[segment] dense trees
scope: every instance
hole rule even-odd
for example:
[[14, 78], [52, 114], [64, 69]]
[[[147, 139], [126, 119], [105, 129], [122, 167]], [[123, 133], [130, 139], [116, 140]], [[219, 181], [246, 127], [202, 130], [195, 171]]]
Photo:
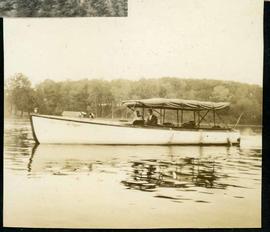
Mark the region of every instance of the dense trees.
[[16, 74], [8, 80], [5, 86], [5, 102], [7, 112], [10, 113], [14, 110], [15, 114], [19, 110], [22, 114], [25, 110], [27, 112], [31, 112], [35, 106], [36, 105], [35, 100], [37, 98], [37, 94], [31, 87], [31, 83], [27, 77], [26, 77], [22, 74]]
[[31, 17], [58, 17], [89, 16], [127, 16], [127, 8], [128, 0], [0, 0], [0, 15], [3, 16]]
[[72, 81], [69, 80], [65, 81], [57, 82], [50, 80], [45, 80], [33, 88], [31, 88], [31, 84], [27, 77], [22, 74], [16, 74], [7, 81], [5, 88], [5, 100], [6, 104], [5, 113], [8, 114], [17, 110], [22, 111], [29, 112], [33, 111], [34, 107], [38, 107], [40, 112], [44, 114], [60, 114], [64, 111], [68, 110], [73, 111], [89, 111], [93, 112], [100, 117], [111, 117], [113, 108], [114, 117], [121, 117], [125, 114], [119, 104], [122, 100], [133, 99], [139, 99], [155, 97], [174, 98], [178, 98], [211, 101], [227, 101], [231, 102], [231, 110], [222, 114], [229, 122], [234, 123], [239, 115], [244, 112], [241, 123], [252, 124], [261, 124], [262, 116], [262, 88], [257, 85], [252, 85], [229, 81], [207, 80], [183, 79], [175, 78], [143, 79], [132, 81], [133, 80], [120, 79], [109, 81], [97, 79]]

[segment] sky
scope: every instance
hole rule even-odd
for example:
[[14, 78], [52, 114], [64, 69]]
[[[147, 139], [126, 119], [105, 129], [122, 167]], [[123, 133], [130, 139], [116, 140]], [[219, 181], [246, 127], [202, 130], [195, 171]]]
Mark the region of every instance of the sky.
[[174, 0], [129, 0], [128, 17], [66, 18], [4, 18], [4, 45], [5, 79], [17, 73], [22, 73], [29, 77], [32, 83], [36, 84], [48, 78], [57, 81], [69, 79], [73, 80], [99, 78], [109, 80], [119, 78], [132, 79], [170, 77], [208, 79], [229, 80], [262, 85], [263, 65], [263, 0]]

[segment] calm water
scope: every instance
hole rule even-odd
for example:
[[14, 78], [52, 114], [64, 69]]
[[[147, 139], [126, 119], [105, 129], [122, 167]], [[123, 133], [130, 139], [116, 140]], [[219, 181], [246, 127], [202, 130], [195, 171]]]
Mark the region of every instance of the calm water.
[[40, 145], [35, 147], [29, 122], [24, 120], [5, 120], [4, 149], [4, 226], [34, 227], [77, 227], [88, 228], [159, 227], [261, 227], [261, 135], [250, 129], [244, 129], [241, 147], [221, 147], [209, 146], [205, 147], [191, 146], [118, 146]]

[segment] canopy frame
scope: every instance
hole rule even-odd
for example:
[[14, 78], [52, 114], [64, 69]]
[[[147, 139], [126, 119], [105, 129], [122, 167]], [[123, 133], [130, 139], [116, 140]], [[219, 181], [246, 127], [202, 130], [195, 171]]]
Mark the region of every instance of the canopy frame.
[[[126, 107], [134, 112], [136, 108], [142, 108], [143, 116], [144, 117], [145, 109], [151, 109], [155, 112], [160, 115], [160, 124], [164, 124], [166, 117], [166, 110], [176, 110], [176, 123], [177, 127], [181, 127], [183, 125], [183, 121], [184, 111], [193, 111], [193, 117], [195, 128], [200, 128], [201, 122], [205, 120], [205, 118], [211, 110], [212, 114], [213, 123], [214, 128], [216, 125], [216, 121], [217, 117], [222, 121], [223, 121], [217, 111], [224, 109], [229, 108], [230, 103], [226, 102], [219, 102], [221, 103], [211, 102], [193, 101], [178, 99], [164, 99], [160, 98], [156, 99], [153, 99], [137, 100], [133, 100], [123, 101], [122, 104], [127, 106]], [[220, 122], [228, 128], [227, 124]], [[204, 111], [207, 111], [202, 115], [200, 113]], [[181, 111], [180, 119], [179, 116], [179, 111]]]

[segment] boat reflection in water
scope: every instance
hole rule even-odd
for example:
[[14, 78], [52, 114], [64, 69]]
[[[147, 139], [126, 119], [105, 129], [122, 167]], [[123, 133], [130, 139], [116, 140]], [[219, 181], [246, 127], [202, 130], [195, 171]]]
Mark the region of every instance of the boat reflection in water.
[[124, 181], [122, 183], [131, 188], [135, 188], [148, 191], [160, 187], [186, 188], [195, 186], [209, 188], [217, 188], [224, 189], [228, 186], [218, 182], [220, 178], [225, 178], [226, 176], [218, 172], [220, 168], [217, 163], [213, 160], [204, 160], [203, 158], [187, 157], [178, 160], [178, 161], [147, 160], [135, 162], [133, 162], [132, 167], [134, 169], [130, 180]]
[[261, 226], [261, 166], [262, 162], [261, 135], [255, 136], [241, 136], [241, 147], [231, 146], [127, 146], [79, 145], [40, 145], [32, 149], [34, 145], [30, 125], [26, 122], [15, 122], [6, 125], [4, 138], [4, 220], [6, 226], [16, 226], [41, 228], [45, 227], [68, 228], [172, 228], [187, 228], [191, 227], [198, 228], [220, 227], [233, 228], [245, 227], [256, 228]]
[[[103, 172], [114, 173], [123, 177], [121, 183], [129, 189], [136, 189], [144, 191], [155, 191], [159, 188], [180, 188], [187, 191], [193, 191], [192, 188], [197, 187], [217, 189], [226, 189], [228, 186], [233, 187], [242, 187], [237, 183], [238, 171], [248, 172], [251, 164], [242, 157], [239, 164], [241, 149], [236, 147], [207, 146], [203, 147], [193, 146], [111, 146], [57, 145], [39, 145], [33, 149], [33, 152], [28, 165], [28, 172], [33, 175], [41, 173], [50, 173], [54, 175], [75, 175], [76, 173]], [[250, 150], [251, 153], [255, 151]]]

